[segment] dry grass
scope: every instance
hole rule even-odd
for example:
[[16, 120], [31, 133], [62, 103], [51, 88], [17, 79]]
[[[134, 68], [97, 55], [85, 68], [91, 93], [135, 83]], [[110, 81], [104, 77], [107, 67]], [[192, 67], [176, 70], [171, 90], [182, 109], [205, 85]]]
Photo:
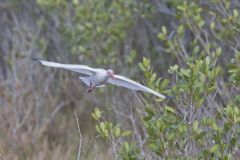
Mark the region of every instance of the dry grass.
[[[87, 94], [86, 89], [75, 74], [65, 71], [42, 67], [38, 63], [31, 61], [31, 57], [46, 57], [50, 60], [66, 63], [75, 63], [94, 64], [96, 60], [81, 61], [81, 56], [75, 55], [71, 55], [67, 49], [68, 45], [64, 42], [59, 29], [60, 21], [60, 17], [54, 12], [47, 14], [35, 1], [19, 0], [10, 1], [2, 0], [0, 3], [0, 35], [0, 160], [28, 160], [35, 159], [39, 160], [52, 159], [62, 160], [71, 159], [107, 159], [115, 159], [113, 143], [108, 143], [96, 135], [95, 127], [95, 123], [91, 117], [91, 113], [96, 106], [104, 111], [105, 118], [114, 122], [120, 123], [126, 129], [130, 129], [133, 133], [131, 139], [136, 141], [141, 150], [141, 155], [149, 159], [154, 156], [144, 145], [147, 136], [141, 120], [144, 114], [144, 99], [138, 94], [122, 89], [115, 90], [111, 87], [97, 89], [93, 94]], [[165, 1], [153, 1], [152, 3], [158, 6], [157, 18], [162, 20], [145, 19], [140, 17], [124, 42], [122, 51], [117, 52], [121, 58], [114, 64], [108, 64], [115, 67], [116, 70], [122, 73], [128, 72], [130, 77], [136, 76], [136, 71], [137, 65], [130, 65], [126, 67], [122, 60], [129, 55], [131, 49], [136, 48], [138, 53], [137, 62], [142, 56], [151, 54], [159, 58], [152, 61], [156, 69], [163, 71], [161, 76], [166, 75], [168, 66], [175, 64], [179, 64], [179, 66], [186, 66], [184, 60], [189, 57], [188, 44], [192, 40], [193, 34], [197, 35], [203, 46], [209, 46], [208, 42], [211, 41], [211, 35], [206, 32], [200, 33], [186, 33], [186, 37], [181, 42], [182, 47], [176, 57], [171, 59], [171, 55], [166, 54], [156, 55], [157, 54], [164, 52], [163, 44], [157, 38], [160, 26], [166, 22], [166, 26], [170, 26], [177, 30], [177, 26], [179, 22], [170, 22], [172, 15], [171, 10], [166, 6]], [[209, 110], [211, 111], [219, 106], [228, 102], [232, 93], [237, 95], [236, 91], [231, 91], [224, 85], [225, 79], [217, 79], [219, 85], [216, 92], [220, 95], [212, 95], [206, 98], [206, 103], [210, 105], [203, 109], [205, 114], [212, 114]], [[216, 45], [221, 46], [224, 53], [225, 54], [219, 63], [226, 64], [239, 47], [239, 38], [234, 36], [234, 40], [230, 40], [225, 43], [216, 40]], [[180, 108], [187, 114], [187, 108], [183, 105], [188, 98], [183, 96], [175, 108]], [[118, 148], [124, 139], [120, 139], [118, 144]], [[236, 6], [240, 6], [238, 1], [236, 0]], [[191, 146], [187, 151], [191, 152]], [[235, 46], [231, 47], [232, 42]], [[92, 55], [96, 56], [97, 52]], [[193, 120], [197, 117], [193, 116]]]

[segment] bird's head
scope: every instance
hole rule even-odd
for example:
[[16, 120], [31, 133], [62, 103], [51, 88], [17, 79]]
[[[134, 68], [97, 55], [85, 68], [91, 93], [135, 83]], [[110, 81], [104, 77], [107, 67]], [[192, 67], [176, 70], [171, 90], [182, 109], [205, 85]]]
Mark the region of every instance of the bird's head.
[[115, 79], [115, 75], [113, 70], [109, 69], [107, 71], [108, 77]]

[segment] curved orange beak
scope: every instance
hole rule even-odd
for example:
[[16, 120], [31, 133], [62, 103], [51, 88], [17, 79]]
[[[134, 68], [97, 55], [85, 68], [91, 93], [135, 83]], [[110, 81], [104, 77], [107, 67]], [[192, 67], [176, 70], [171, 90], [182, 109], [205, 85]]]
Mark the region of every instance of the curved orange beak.
[[109, 76], [113, 79], [116, 79], [113, 73], [112, 75]]

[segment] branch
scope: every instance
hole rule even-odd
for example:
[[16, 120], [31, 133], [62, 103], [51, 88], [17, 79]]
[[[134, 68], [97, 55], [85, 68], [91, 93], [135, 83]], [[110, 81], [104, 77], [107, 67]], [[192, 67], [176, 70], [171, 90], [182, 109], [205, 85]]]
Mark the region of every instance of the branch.
[[79, 134], [80, 138], [79, 142], [78, 155], [78, 159], [76, 160], [80, 160], [81, 155], [81, 151], [82, 139], [81, 131], [80, 130], [78, 117], [76, 112], [76, 108], [74, 111], [74, 112], [77, 124]]

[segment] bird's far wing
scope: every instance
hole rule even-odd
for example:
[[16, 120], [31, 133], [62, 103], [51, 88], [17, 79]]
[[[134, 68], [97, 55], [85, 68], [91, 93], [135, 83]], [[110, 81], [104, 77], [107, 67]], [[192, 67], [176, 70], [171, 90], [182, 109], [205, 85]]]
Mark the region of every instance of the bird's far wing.
[[107, 82], [112, 84], [128, 88], [134, 90], [136, 90], [150, 93], [155, 95], [161, 98], [165, 99], [167, 97], [151, 89], [136, 82], [123, 76], [119, 75], [114, 75], [115, 79], [111, 78], [108, 78]]
[[[90, 82], [89, 77], [79, 77], [79, 78], [85, 85], [90, 86]], [[104, 87], [106, 86], [104, 85], [99, 85], [101, 86], [96, 86], [97, 88]]]
[[92, 75], [96, 73], [96, 70], [93, 68], [89, 67], [85, 65], [69, 64], [63, 64], [54, 62], [44, 61], [45, 60], [31, 59], [37, 61], [41, 64], [45, 66], [53, 67], [57, 68], [61, 68], [69, 70], [83, 74], [91, 76], [89, 75]]
[[89, 77], [79, 77], [79, 78], [85, 85], [90, 86], [90, 84]]

